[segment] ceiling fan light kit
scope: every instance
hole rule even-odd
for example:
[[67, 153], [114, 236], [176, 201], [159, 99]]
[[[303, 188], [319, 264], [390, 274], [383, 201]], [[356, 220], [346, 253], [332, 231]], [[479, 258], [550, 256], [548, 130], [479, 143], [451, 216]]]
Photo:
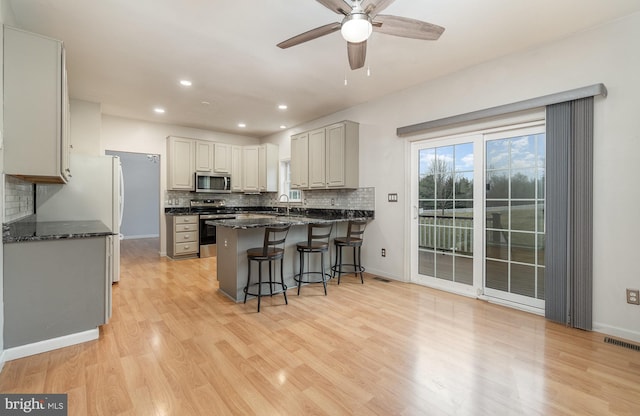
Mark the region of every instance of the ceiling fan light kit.
[[[277, 46], [284, 49], [321, 37], [340, 30], [343, 37], [347, 42], [348, 61], [352, 70], [361, 68], [365, 65], [367, 40], [373, 31], [389, 35], [408, 38], [426, 40], [437, 40], [444, 31], [444, 27], [414, 19], [388, 15], [377, 14], [396, 0], [315, 0], [334, 12], [344, 16], [341, 23], [331, 23], [308, 31], [281, 42]], [[365, 8], [361, 7], [364, 2]]]
[[368, 15], [367, 15], [362, 12], [357, 13], [351, 13], [344, 18], [341, 25], [341, 33], [343, 37], [347, 42], [356, 43], [362, 42], [368, 39], [372, 32], [373, 28], [371, 21]]

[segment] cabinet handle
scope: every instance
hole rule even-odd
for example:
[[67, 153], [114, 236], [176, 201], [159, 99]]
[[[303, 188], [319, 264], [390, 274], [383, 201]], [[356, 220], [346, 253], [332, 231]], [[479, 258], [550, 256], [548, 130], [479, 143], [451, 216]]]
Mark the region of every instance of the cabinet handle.
[[186, 251], [187, 250], [191, 247], [187, 245], [186, 245], [184, 246]]
[[189, 235], [185, 235], [184, 238], [186, 240], [187, 240], [191, 237]]

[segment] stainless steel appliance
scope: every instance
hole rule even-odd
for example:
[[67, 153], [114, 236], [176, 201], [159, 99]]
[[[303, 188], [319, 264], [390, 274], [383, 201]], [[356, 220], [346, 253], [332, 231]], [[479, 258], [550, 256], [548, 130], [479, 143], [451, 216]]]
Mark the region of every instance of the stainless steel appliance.
[[231, 177], [228, 175], [212, 175], [207, 173], [197, 172], [195, 174], [195, 192], [218, 193], [231, 193]]
[[204, 199], [206, 200], [190, 200], [190, 212], [199, 214], [199, 257], [211, 257], [217, 255], [216, 242], [216, 227], [205, 223], [209, 220], [216, 219], [236, 219], [234, 211], [226, 208], [224, 200]]

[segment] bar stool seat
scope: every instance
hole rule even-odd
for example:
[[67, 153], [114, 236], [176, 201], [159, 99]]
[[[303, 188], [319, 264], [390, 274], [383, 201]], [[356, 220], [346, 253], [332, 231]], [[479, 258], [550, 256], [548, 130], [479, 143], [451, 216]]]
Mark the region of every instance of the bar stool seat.
[[[262, 247], [247, 249], [248, 270], [247, 282], [244, 291], [244, 303], [246, 303], [248, 294], [258, 298], [257, 312], [260, 312], [261, 301], [261, 297], [282, 293], [284, 296], [285, 304], [288, 304], [286, 293], [287, 287], [284, 281], [283, 271], [284, 245], [290, 226], [272, 226], [266, 228]], [[252, 261], [258, 262], [258, 282], [251, 282], [251, 267]], [[268, 261], [269, 271], [269, 282], [263, 282], [262, 273], [262, 264]], [[274, 281], [273, 276], [273, 270], [277, 260], [280, 260], [280, 282]], [[268, 293], [263, 293], [263, 285], [268, 284]], [[251, 291], [250, 288], [256, 288], [258, 291]], [[275, 286], [279, 289], [274, 290]]]
[[[299, 254], [300, 264], [300, 268], [299, 273], [294, 276], [294, 279], [297, 283], [297, 293], [299, 296], [302, 283], [322, 283], [324, 288], [324, 294], [327, 295], [327, 289], [326, 282], [331, 278], [331, 274], [325, 272], [324, 261], [324, 253], [329, 251], [329, 240], [334, 223], [311, 223], [307, 225], [308, 231], [308, 235], [307, 240], [296, 244], [296, 247]], [[306, 253], [308, 258], [311, 253], [320, 253], [320, 271], [310, 271], [307, 264], [307, 271], [304, 271], [305, 257]]]
[[[333, 277], [338, 273], [338, 284], [340, 284], [341, 274], [351, 272], [355, 275], [359, 274], [361, 282], [364, 285], [363, 273], [365, 270], [361, 263], [361, 249], [363, 241], [363, 234], [367, 224], [366, 220], [349, 220], [347, 228], [347, 235], [344, 237], [338, 237], [333, 240], [336, 248], [336, 256], [334, 266], [331, 267]], [[353, 263], [343, 263], [342, 252], [342, 248], [353, 248]], [[344, 267], [352, 268], [352, 271], [345, 271]]]

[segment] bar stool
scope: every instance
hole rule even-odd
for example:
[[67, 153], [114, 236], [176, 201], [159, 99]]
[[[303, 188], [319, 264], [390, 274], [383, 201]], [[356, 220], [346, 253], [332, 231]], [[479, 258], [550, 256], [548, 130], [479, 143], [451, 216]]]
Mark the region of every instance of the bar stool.
[[[244, 289], [244, 304], [247, 300], [247, 295], [257, 296], [258, 300], [257, 312], [260, 312], [261, 296], [273, 296], [274, 294], [283, 293], [286, 305], [288, 303], [286, 293], [287, 287], [284, 282], [283, 271], [284, 245], [290, 226], [270, 226], [265, 229], [264, 239], [262, 247], [247, 249], [248, 271], [247, 283]], [[269, 293], [262, 293], [262, 285], [267, 283], [262, 281], [262, 266], [263, 262], [268, 262], [269, 270]], [[251, 264], [252, 260], [258, 262], [258, 281], [251, 284]], [[280, 260], [280, 282], [273, 281], [272, 266], [278, 260]], [[248, 289], [257, 285], [257, 292], [252, 292]], [[280, 286], [280, 290], [274, 291], [276, 285]]]
[[[366, 220], [349, 220], [347, 228], [347, 233], [346, 237], [338, 237], [333, 240], [336, 248], [336, 257], [334, 266], [331, 268], [332, 272], [332, 279], [337, 272], [338, 276], [338, 284], [340, 284], [340, 278], [342, 273], [347, 273], [342, 269], [346, 266], [353, 267], [353, 271], [354, 275], [360, 274], [361, 283], [364, 284], [363, 275], [365, 269], [361, 264], [361, 248], [363, 241], [363, 235], [367, 223]], [[342, 263], [342, 249], [346, 247], [353, 247], [353, 264]]]
[[[300, 268], [299, 273], [294, 276], [294, 279], [297, 283], [297, 294], [300, 295], [300, 288], [302, 283], [322, 283], [324, 288], [324, 294], [327, 295], [327, 289], [326, 282], [332, 275], [325, 273], [324, 260], [324, 253], [329, 251], [329, 240], [334, 223], [316, 223], [314, 224], [308, 224], [308, 236], [306, 241], [300, 242], [296, 245], [300, 260]], [[321, 271], [309, 271], [309, 266], [307, 266], [307, 272], [304, 271], [304, 263], [305, 253], [308, 258], [311, 253], [320, 253]], [[320, 280], [310, 280], [312, 275], [319, 275]]]

